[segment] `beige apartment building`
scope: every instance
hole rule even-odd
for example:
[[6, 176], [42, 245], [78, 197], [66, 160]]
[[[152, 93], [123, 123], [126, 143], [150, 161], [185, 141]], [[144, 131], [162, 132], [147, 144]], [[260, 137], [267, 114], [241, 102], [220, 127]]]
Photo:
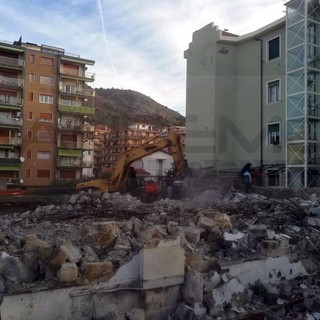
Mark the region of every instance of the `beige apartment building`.
[[89, 150], [93, 150], [92, 141], [94, 128], [88, 124], [89, 117], [94, 114], [94, 107], [93, 102], [94, 90], [86, 84], [94, 82], [94, 74], [87, 71], [88, 66], [94, 65], [94, 61], [82, 58], [78, 55], [66, 53], [64, 49], [45, 45], [38, 45], [31, 43], [24, 43], [20, 40], [13, 43], [0, 41], [0, 178], [2, 184], [14, 180], [20, 180], [24, 186], [51, 186], [62, 180], [69, 179], [78, 179], [82, 177], [85, 167], [93, 169], [92, 161], [83, 161]]
[[320, 66], [319, 62], [320, 34], [320, 6], [318, 0], [293, 0], [286, 3], [286, 16], [256, 31], [240, 36], [221, 30], [215, 24], [210, 24], [193, 33], [192, 41], [184, 55], [187, 62], [186, 129], [186, 153], [190, 166], [196, 168], [210, 167], [219, 171], [239, 171], [245, 163], [250, 162], [260, 171], [260, 183], [264, 185], [282, 185], [294, 188], [320, 186], [320, 94], [319, 83]]

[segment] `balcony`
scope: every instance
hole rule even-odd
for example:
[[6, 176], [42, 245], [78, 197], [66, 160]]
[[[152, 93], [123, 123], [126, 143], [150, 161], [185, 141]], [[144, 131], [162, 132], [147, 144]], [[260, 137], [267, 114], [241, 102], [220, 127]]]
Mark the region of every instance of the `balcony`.
[[0, 137], [0, 145], [13, 146], [20, 146], [22, 141], [22, 139], [20, 138], [12, 138], [4, 137]]
[[12, 165], [20, 165], [21, 163], [20, 158], [1, 158], [0, 156], [0, 165], [5, 165], [3, 166]]
[[76, 71], [71, 69], [65, 68], [63, 66], [61, 67], [60, 68], [60, 73], [61, 77], [69, 78], [74, 79], [79, 79], [88, 82], [93, 82], [95, 79], [95, 75], [94, 73], [80, 70], [81, 71]]
[[23, 60], [12, 58], [0, 56], [0, 67], [3, 67], [7, 69], [22, 70], [25, 64], [24, 60]]
[[86, 115], [93, 115], [95, 114], [95, 110], [93, 107], [75, 106], [65, 105], [59, 104], [58, 109], [60, 112], [64, 112], [68, 113]]
[[85, 97], [94, 97], [95, 95], [95, 90], [90, 88], [79, 88], [71, 86], [65, 85], [61, 84], [60, 83], [59, 91], [61, 94], [68, 95], [76, 96], [77, 95]]
[[58, 141], [57, 146], [59, 148], [76, 149], [82, 149], [82, 142], [80, 143], [69, 141]]
[[22, 118], [18, 117], [13, 118], [9, 117], [0, 116], [0, 127], [18, 127], [22, 126]]
[[58, 125], [58, 129], [62, 131], [75, 132], [82, 132], [83, 130], [83, 126], [79, 124], [62, 123], [59, 123]]
[[67, 158], [63, 158], [61, 159], [57, 159], [56, 165], [58, 166], [56, 167], [82, 167], [82, 161], [81, 159]]
[[4, 108], [4, 107], [8, 109], [15, 110], [21, 110], [21, 108], [23, 104], [23, 99], [18, 98], [14, 97], [11, 97], [0, 95], [0, 108]]
[[22, 89], [24, 85], [24, 80], [22, 79], [13, 78], [0, 76], [0, 88], [3, 87], [7, 88]]

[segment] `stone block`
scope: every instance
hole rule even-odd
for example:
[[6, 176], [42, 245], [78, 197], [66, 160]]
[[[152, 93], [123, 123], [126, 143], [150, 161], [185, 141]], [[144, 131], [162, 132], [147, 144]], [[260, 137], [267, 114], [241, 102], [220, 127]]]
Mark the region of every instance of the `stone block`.
[[187, 241], [193, 244], [197, 244], [199, 243], [202, 230], [203, 229], [201, 229], [194, 227], [189, 227], [185, 229], [184, 228], [185, 237]]
[[186, 272], [184, 284], [182, 289], [183, 299], [186, 302], [191, 305], [192, 305], [197, 302], [202, 304], [203, 298], [203, 277], [201, 273], [194, 270], [190, 270]]
[[53, 257], [49, 263], [50, 266], [55, 269], [58, 270], [65, 261], [66, 263], [67, 257], [68, 257], [66, 252], [62, 251], [59, 249], [56, 255]]
[[66, 262], [64, 263], [63, 263], [57, 273], [57, 276], [59, 280], [63, 283], [68, 283], [76, 281], [78, 276], [78, 269], [76, 263]]
[[78, 263], [82, 259], [82, 255], [80, 249], [71, 242], [67, 240], [60, 246], [60, 250], [66, 254], [67, 256], [67, 260], [70, 262], [74, 263]]
[[111, 262], [110, 261], [107, 261], [103, 262], [96, 262], [88, 263], [83, 266], [83, 270], [84, 276], [87, 280], [92, 281], [93, 281], [102, 277], [108, 277], [112, 274], [113, 270], [113, 266]]
[[162, 247], [154, 248], [146, 248], [140, 251], [140, 270], [141, 274], [140, 277], [143, 282], [143, 286], [145, 289], [159, 286], [163, 286], [179, 284], [183, 283], [185, 266], [185, 260], [184, 251], [178, 244], [173, 246]]
[[192, 308], [187, 305], [183, 303], [180, 303], [177, 308], [175, 314], [175, 316], [177, 320], [192, 320], [193, 318], [194, 313]]

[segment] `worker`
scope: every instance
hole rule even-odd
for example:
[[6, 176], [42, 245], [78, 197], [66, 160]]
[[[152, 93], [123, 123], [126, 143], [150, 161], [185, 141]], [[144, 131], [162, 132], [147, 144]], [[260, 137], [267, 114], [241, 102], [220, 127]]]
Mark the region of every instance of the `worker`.
[[246, 193], [251, 193], [252, 191], [252, 163], [250, 163], [248, 162], [242, 169], [240, 173], [240, 175], [242, 179], [243, 185], [244, 183], [244, 188]]

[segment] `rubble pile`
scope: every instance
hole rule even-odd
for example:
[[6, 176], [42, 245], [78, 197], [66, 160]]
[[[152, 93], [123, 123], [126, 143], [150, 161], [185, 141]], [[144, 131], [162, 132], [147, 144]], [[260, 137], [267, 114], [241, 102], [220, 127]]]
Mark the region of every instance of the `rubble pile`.
[[87, 192], [72, 195], [67, 201], [56, 204], [40, 205], [34, 210], [7, 213], [0, 215], [0, 295], [52, 288], [85, 285], [107, 281], [142, 248], [152, 248], [166, 240], [178, 240], [185, 251], [185, 281], [181, 291], [181, 300], [175, 312], [170, 318], [179, 320], [196, 319], [202, 320], [219, 319], [320, 319], [320, 282], [318, 254], [320, 249], [320, 200], [315, 194], [306, 200], [294, 198], [280, 200], [257, 194], [246, 194], [233, 192], [222, 195], [214, 190], [208, 190], [193, 199], [176, 200], [164, 199], [151, 203], [143, 203], [128, 194]]

